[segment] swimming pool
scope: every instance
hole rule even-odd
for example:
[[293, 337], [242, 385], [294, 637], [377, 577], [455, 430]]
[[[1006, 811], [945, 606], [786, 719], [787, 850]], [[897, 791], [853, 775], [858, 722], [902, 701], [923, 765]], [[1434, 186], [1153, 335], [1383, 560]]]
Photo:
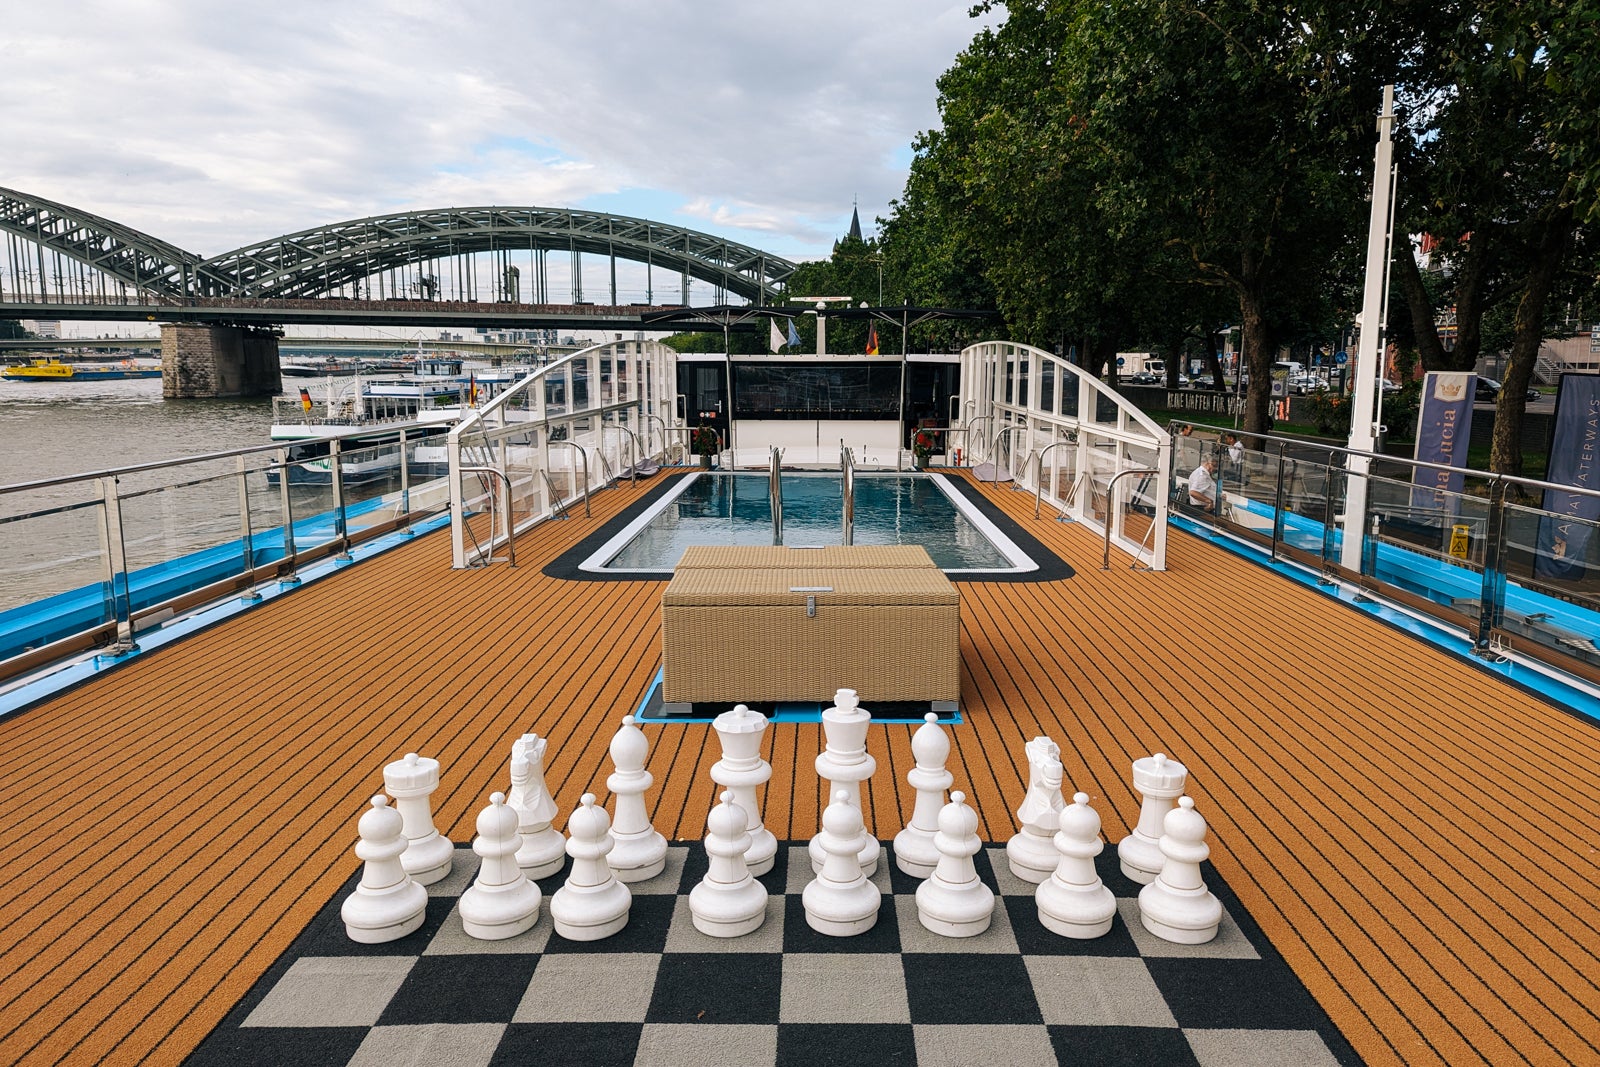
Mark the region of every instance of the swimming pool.
[[[772, 545], [772, 520], [766, 473], [704, 473], [692, 475], [580, 564], [584, 571], [651, 574], [670, 573], [686, 548], [692, 545]], [[950, 490], [940, 475], [863, 472], [856, 474], [855, 545], [919, 544], [925, 547], [935, 563], [947, 572], [1023, 572], [1038, 569], [1033, 560], [969, 502]], [[837, 473], [787, 472], [782, 475], [783, 543], [793, 547], [842, 544], [842, 481]]]

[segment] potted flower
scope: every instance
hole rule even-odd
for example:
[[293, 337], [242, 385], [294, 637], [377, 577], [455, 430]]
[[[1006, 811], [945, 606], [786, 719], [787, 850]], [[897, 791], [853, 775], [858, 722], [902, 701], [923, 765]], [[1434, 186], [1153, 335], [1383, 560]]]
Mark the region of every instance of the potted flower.
[[700, 466], [709, 469], [712, 464], [712, 458], [719, 450], [719, 441], [717, 432], [709, 425], [701, 424], [693, 432], [691, 436], [691, 448], [700, 458]]
[[937, 446], [935, 435], [925, 429], [919, 429], [913, 437], [912, 446], [914, 458], [914, 466], [919, 469], [927, 466], [929, 459]]

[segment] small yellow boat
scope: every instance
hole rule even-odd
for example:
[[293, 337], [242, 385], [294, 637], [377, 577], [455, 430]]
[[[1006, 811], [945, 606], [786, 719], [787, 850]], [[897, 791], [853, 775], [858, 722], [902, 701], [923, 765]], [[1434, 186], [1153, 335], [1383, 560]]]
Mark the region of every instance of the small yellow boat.
[[107, 380], [160, 377], [160, 366], [139, 365], [130, 360], [117, 364], [70, 364], [51, 357], [33, 359], [26, 365], [0, 368], [0, 376], [10, 379], [28, 381], [62, 381]]

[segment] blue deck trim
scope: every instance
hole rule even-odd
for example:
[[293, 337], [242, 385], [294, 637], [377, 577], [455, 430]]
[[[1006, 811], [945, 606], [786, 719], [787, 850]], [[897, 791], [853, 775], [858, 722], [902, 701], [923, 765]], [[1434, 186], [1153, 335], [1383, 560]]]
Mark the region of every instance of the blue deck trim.
[[[664, 680], [664, 668], [658, 667], [634, 714], [635, 719], [641, 724], [710, 724], [719, 713], [733, 708], [731, 703], [714, 714], [668, 715], [652, 711], [652, 705], [661, 706], [657, 697]], [[819, 702], [777, 702], [775, 711], [767, 716], [769, 723], [821, 723], [826, 704]], [[920, 724], [925, 722], [925, 714], [912, 717], [871, 712], [872, 722], [879, 724]], [[939, 715], [936, 721], [941, 725], [958, 725], [964, 722], [961, 711], [957, 710], [951, 713]]]

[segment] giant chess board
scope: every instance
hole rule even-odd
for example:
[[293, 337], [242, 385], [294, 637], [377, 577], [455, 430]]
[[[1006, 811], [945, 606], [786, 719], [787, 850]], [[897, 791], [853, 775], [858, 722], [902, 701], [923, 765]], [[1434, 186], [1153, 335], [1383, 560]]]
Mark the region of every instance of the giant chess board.
[[545, 903], [533, 929], [504, 941], [481, 941], [465, 935], [456, 905], [479, 865], [471, 849], [458, 845], [452, 874], [431, 886], [423, 928], [379, 946], [348, 939], [338, 909], [360, 878], [352, 877], [188, 1060], [194, 1067], [267, 1065], [660, 1065], [986, 1065], [1014, 1067], [1063, 1063], [1149, 1067], [1310, 1067], [1361, 1062], [1207, 863], [1206, 882], [1225, 908], [1218, 938], [1198, 947], [1165, 942], [1142, 929], [1135, 897], [1141, 886], [1123, 877], [1111, 846], [1096, 860], [1100, 876], [1117, 897], [1118, 913], [1109, 935], [1076, 941], [1048, 932], [1037, 919], [1032, 885], [1011, 875], [1001, 846], [988, 846], [975, 858], [979, 875], [998, 896], [992, 926], [976, 938], [945, 938], [921, 927], [913, 895], [919, 882], [897, 870], [887, 841], [873, 881], [884, 897], [875, 927], [857, 937], [826, 937], [808, 927], [799, 894], [813, 876], [803, 844], [780, 845], [774, 869], [759, 879], [770, 894], [765, 924], [744, 937], [718, 940], [692, 926], [687, 894], [706, 873], [708, 859], [700, 843], [672, 845], [663, 874], [635, 884], [629, 922], [621, 932], [600, 942], [571, 942], [553, 932], [548, 902], [567, 872], [540, 881]]

